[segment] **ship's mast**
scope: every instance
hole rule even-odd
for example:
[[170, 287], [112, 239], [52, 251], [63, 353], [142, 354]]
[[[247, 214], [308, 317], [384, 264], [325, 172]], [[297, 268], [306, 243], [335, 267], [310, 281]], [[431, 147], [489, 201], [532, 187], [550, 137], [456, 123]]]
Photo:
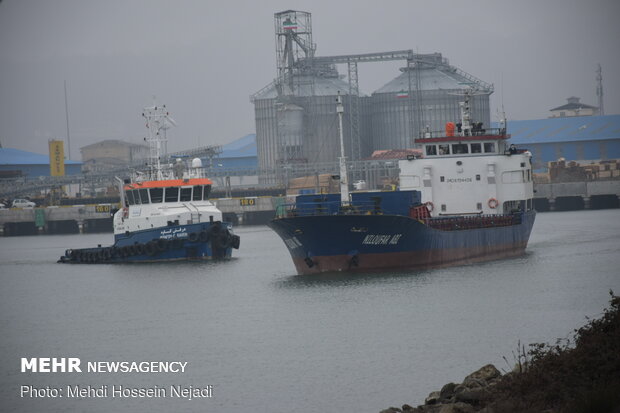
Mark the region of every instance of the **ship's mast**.
[[343, 122], [342, 120], [344, 109], [340, 92], [338, 92], [337, 99], [336, 111], [338, 115], [339, 121], [340, 156], [339, 158], [340, 170], [340, 182], [341, 204], [349, 204], [348, 178], [346, 160], [344, 147], [343, 128]]
[[145, 139], [149, 146], [149, 179], [160, 180], [164, 179], [161, 164], [161, 156], [166, 154], [167, 144], [166, 130], [176, 125], [173, 119], [170, 117], [165, 105], [159, 106], [155, 104], [150, 107], [145, 107], [142, 115], [146, 120], [146, 126], [148, 130], [148, 135]]

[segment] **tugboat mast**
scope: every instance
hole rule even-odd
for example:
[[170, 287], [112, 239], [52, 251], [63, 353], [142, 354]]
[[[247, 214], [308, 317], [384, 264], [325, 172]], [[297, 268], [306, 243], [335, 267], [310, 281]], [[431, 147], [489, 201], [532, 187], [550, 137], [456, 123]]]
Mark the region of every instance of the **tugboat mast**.
[[165, 105], [160, 106], [154, 105], [151, 107], [145, 107], [142, 115], [146, 120], [146, 126], [149, 132], [145, 139], [149, 146], [149, 169], [150, 179], [157, 180], [164, 180], [161, 164], [161, 157], [166, 151], [167, 138], [165, 132], [171, 125], [176, 126], [174, 120], [170, 117]]
[[339, 121], [340, 156], [339, 158], [340, 170], [340, 184], [341, 204], [349, 204], [348, 178], [344, 146], [343, 129], [343, 123], [342, 119], [344, 110], [340, 93], [338, 91], [337, 100], [336, 111], [338, 115]]

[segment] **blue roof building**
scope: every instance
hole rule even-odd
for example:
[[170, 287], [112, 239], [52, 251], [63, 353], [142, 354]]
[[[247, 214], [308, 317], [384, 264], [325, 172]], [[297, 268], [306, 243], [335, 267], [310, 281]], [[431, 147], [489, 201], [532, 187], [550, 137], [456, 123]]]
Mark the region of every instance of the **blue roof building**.
[[[11, 148], [0, 148], [0, 177], [10, 177], [25, 176], [29, 177], [46, 176], [50, 176], [50, 163], [49, 156], [20, 150]], [[70, 175], [81, 174], [81, 162], [65, 160], [65, 174]]]
[[256, 137], [256, 134], [249, 134], [223, 146], [222, 149], [222, 153], [213, 158], [213, 166], [216, 170], [218, 168], [227, 169], [243, 169], [254, 170], [258, 167]]
[[586, 116], [512, 121], [508, 122], [508, 132], [512, 137], [509, 143], [514, 143], [517, 147], [530, 150], [533, 155], [534, 169], [539, 171], [546, 168], [548, 163], [563, 158], [568, 161], [588, 162], [620, 158], [620, 115], [608, 115], [604, 116]]

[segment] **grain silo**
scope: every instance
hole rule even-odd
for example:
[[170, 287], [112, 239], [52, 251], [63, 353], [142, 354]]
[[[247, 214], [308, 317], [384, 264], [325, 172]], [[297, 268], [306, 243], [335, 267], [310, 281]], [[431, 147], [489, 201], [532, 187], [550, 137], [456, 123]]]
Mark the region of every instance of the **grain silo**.
[[[319, 163], [336, 162], [339, 156], [338, 123], [336, 113], [336, 97], [338, 93], [344, 96], [345, 111], [348, 103], [349, 84], [342, 80], [333, 64], [314, 64], [312, 60], [315, 49], [312, 38], [310, 13], [289, 10], [275, 14], [276, 53], [279, 78], [252, 96], [255, 108], [256, 136], [259, 168], [266, 170], [275, 170]], [[265, 174], [264, 183], [273, 183], [277, 178], [273, 173], [269, 178]], [[345, 123], [343, 132], [345, 136], [350, 136], [349, 125]], [[351, 152], [349, 139], [345, 146], [349, 157]]]
[[413, 147], [413, 140], [425, 131], [440, 131], [444, 129], [446, 122], [460, 122], [460, 104], [464, 99], [464, 92], [468, 90], [474, 95], [470, 100], [472, 119], [489, 127], [490, 123], [489, 97], [494, 87], [449, 64], [439, 52], [431, 54], [419, 54], [402, 70], [402, 74], [372, 93], [370, 112], [373, 136], [373, 149], [401, 149]]
[[[320, 75], [304, 75], [296, 76], [294, 81], [299, 84], [305, 83], [307, 85], [296, 88], [294, 95], [278, 96], [276, 84], [272, 85], [254, 95], [258, 158], [260, 168], [271, 168], [286, 163], [315, 163], [336, 161], [339, 154], [339, 147], [336, 110], [336, 95], [348, 89], [348, 84], [339, 78], [335, 72], [331, 77], [324, 73]], [[349, 132], [345, 123], [344, 128], [345, 137]]]

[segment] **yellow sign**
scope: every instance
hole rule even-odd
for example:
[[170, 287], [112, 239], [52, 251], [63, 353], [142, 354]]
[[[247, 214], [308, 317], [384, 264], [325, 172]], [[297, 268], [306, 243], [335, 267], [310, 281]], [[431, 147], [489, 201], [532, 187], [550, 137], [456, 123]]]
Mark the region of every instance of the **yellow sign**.
[[250, 199], [244, 198], [242, 199], [240, 199], [240, 206], [252, 206], [256, 205], [256, 200], [251, 198]]
[[110, 205], [96, 205], [95, 208], [95, 212], [100, 213], [110, 213], [111, 207], [110, 209]]
[[49, 140], [50, 172], [51, 176], [65, 176], [64, 153], [64, 142], [60, 140]]

